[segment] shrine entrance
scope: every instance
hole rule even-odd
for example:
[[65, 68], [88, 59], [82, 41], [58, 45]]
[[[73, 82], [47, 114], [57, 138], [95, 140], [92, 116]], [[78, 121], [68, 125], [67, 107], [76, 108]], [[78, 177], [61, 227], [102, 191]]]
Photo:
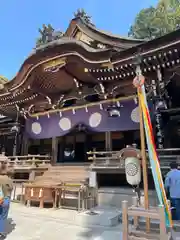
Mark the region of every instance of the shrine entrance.
[[139, 131], [112, 132], [108, 133], [109, 134], [102, 132], [101, 133], [93, 132], [87, 130], [83, 131], [73, 131], [67, 135], [62, 137], [59, 137], [58, 140], [57, 163], [91, 163], [88, 159], [87, 151], [88, 152], [93, 150], [100, 151], [116, 151], [120, 150], [126, 146], [126, 145], [131, 144], [135, 142], [138, 146], [139, 144]]
[[101, 151], [116, 151], [120, 150], [126, 146], [130, 144], [135, 143], [139, 146], [140, 141], [139, 140], [139, 132], [138, 130], [119, 132], [121, 131], [113, 132], [95, 132], [89, 131], [84, 129], [80, 131], [75, 130], [64, 136], [53, 138], [37, 140], [32, 140], [34, 139], [29, 140], [29, 145], [27, 154], [38, 154], [42, 155], [47, 154], [51, 156], [53, 160], [52, 163], [55, 164], [69, 164], [78, 163], [82, 164], [87, 163], [87, 164], [92, 162], [88, 160], [87, 152], [92, 150]]
[[103, 133], [95, 133], [87, 131], [82, 131], [76, 132], [78, 131], [74, 131], [69, 134], [58, 139], [57, 164], [58, 163], [90, 163], [88, 160], [87, 152], [92, 150], [95, 147], [99, 149], [105, 149], [105, 134]]

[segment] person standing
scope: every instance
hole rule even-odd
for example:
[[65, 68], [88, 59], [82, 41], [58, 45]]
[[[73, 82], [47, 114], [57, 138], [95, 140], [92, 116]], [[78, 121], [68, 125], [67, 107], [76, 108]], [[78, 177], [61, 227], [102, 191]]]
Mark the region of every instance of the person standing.
[[174, 212], [173, 210], [172, 215], [173, 220], [180, 220], [180, 170], [178, 170], [178, 164], [175, 162], [171, 162], [170, 165], [170, 169], [171, 169], [168, 173], [165, 179], [165, 188], [167, 193], [168, 191], [171, 203], [171, 207], [174, 208]]
[[4, 151], [1, 155], [0, 153], [0, 239], [5, 239], [6, 237], [6, 228], [5, 230], [6, 222], [8, 217], [8, 213], [9, 211], [11, 194], [13, 189], [13, 182], [11, 178], [7, 175], [9, 175], [13, 173], [10, 171], [8, 171], [8, 158], [6, 157]]

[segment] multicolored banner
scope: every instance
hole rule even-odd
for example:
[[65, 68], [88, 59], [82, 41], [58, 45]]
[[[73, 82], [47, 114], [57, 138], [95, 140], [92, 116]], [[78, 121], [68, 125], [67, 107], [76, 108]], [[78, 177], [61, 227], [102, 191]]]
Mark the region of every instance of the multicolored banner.
[[146, 139], [148, 150], [149, 157], [152, 173], [154, 180], [155, 186], [159, 201], [160, 205], [164, 205], [165, 207], [165, 212], [166, 224], [168, 227], [172, 227], [172, 220], [170, 208], [168, 204], [168, 203], [164, 187], [164, 183], [163, 183], [161, 171], [157, 153], [154, 138], [153, 130], [149, 112], [146, 96], [144, 85], [144, 84], [138, 88], [138, 94], [140, 106], [142, 112], [144, 125], [145, 131]]

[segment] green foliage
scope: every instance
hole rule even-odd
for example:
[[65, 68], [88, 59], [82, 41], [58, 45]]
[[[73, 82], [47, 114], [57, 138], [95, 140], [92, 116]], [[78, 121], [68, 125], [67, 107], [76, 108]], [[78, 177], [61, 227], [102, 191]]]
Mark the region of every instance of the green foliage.
[[151, 7], [144, 9], [141, 10], [136, 16], [134, 24], [132, 25], [128, 34], [131, 38], [132, 37], [139, 39], [151, 39], [162, 36], [166, 34], [179, 28], [180, 26], [180, 0], [160, 0], [156, 7]]

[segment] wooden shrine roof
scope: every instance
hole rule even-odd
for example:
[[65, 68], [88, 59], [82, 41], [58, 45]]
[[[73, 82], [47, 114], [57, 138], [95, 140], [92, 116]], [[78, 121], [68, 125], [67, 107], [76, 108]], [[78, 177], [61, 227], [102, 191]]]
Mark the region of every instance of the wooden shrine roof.
[[82, 35], [80, 36], [79, 37], [78, 33], [84, 34], [90, 38], [92, 40], [94, 40], [102, 44], [102, 45], [116, 48], [118, 51], [121, 50], [127, 49], [131, 47], [135, 46], [143, 42], [145, 42], [145, 40], [134, 39], [132, 38], [119, 36], [119, 35], [112, 34], [112, 33], [97, 29], [94, 25], [86, 23], [82, 18], [76, 18], [72, 19], [65, 33], [65, 36], [76, 38], [78, 38], [81, 40]]
[[135, 75], [135, 67], [137, 59], [138, 54], [141, 58], [141, 68], [143, 73], [146, 77], [151, 76], [156, 74], [157, 69], [162, 69], [166, 70], [168, 76], [168, 71], [179, 71], [178, 68], [180, 64], [180, 30], [177, 30], [162, 37], [140, 44], [137, 46], [113, 54], [110, 60], [113, 67], [111, 68], [106, 68], [86, 69], [86, 73], [87, 72], [91, 73], [94, 77], [100, 81], [109, 81], [118, 78], [122, 79], [121, 80], [129, 78], [129, 76], [134, 77]]
[[[154, 74], [158, 68], [173, 69], [179, 65], [180, 47], [180, 30], [179, 30], [160, 38], [146, 42], [123, 38], [100, 31], [88, 24], [84, 23], [82, 19], [73, 19], [70, 24], [65, 34], [61, 39], [50, 42], [33, 50], [30, 56], [25, 60], [15, 78], [5, 84], [0, 80], [0, 113], [12, 117], [16, 115], [17, 108], [21, 110], [22, 115], [35, 108], [36, 111], [46, 111], [49, 109], [62, 107], [64, 102], [71, 99], [76, 99], [75, 104], [83, 104], [87, 102], [87, 96], [97, 94], [100, 100], [107, 98], [131, 95], [135, 95], [135, 90], [132, 85], [132, 80], [135, 75], [135, 70], [134, 61], [137, 54], [140, 53], [142, 57], [142, 70], [145, 75]], [[91, 39], [102, 43], [104, 47], [95, 48], [79, 37], [83, 34], [88, 36], [87, 40]], [[78, 30], [81, 34], [77, 36]]]
[[107, 49], [103, 50], [99, 49], [94, 49], [75, 39], [70, 39], [64, 38], [57, 41], [54, 46], [51, 42], [42, 50], [40, 49], [35, 51], [23, 64], [15, 78], [4, 85], [4, 88], [0, 90], [0, 105], [1, 113], [5, 115], [14, 114], [16, 111], [16, 105], [21, 105], [23, 108], [31, 106], [34, 102], [47, 103], [47, 106], [50, 102], [48, 96], [53, 94], [53, 97], [56, 102], [60, 100], [61, 95], [72, 95], [79, 93], [73, 90], [79, 85], [86, 84], [87, 96], [90, 92], [94, 94], [94, 89], [88, 89], [88, 85], [95, 85], [97, 81], [89, 73], [88, 75], [84, 72], [84, 68], [88, 66], [94, 66], [98, 65], [99, 67], [103, 64], [109, 62], [111, 50]]

